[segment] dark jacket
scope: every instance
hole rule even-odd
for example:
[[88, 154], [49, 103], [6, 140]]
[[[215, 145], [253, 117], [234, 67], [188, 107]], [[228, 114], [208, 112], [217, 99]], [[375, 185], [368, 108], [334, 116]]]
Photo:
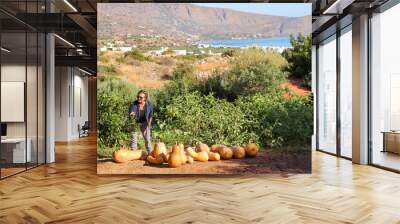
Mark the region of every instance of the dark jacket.
[[[144, 110], [145, 112], [146, 123], [148, 123], [151, 121], [153, 114], [153, 106], [151, 102], [147, 100], [145, 104]], [[137, 121], [139, 122], [139, 105], [137, 100], [136, 100], [130, 105], [129, 109], [128, 114], [131, 114], [131, 112], [134, 112], [136, 116], [135, 116]]]

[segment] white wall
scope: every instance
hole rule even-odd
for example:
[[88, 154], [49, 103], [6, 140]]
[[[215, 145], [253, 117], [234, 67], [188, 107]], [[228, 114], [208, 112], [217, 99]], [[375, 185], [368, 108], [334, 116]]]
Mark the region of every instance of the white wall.
[[[56, 67], [56, 76], [55, 107], [55, 124], [56, 128], [55, 139], [57, 141], [68, 141], [79, 138], [78, 124], [83, 125], [88, 119], [88, 78], [81, 72], [78, 69], [70, 67]], [[81, 106], [81, 114], [79, 108], [80, 104]]]
[[68, 122], [69, 118], [69, 100], [70, 100], [68, 95], [69, 91], [69, 86], [71, 82], [70, 80], [69, 67], [56, 67], [55, 70], [55, 141], [68, 141], [68, 135], [70, 126]]
[[[1, 81], [12, 81], [25, 82], [26, 68], [25, 64], [22, 65], [18, 64], [3, 64], [1, 67]], [[25, 137], [25, 122], [7, 122], [7, 136], [10, 137]], [[1, 110], [7, 110], [7, 108], [1, 108]]]

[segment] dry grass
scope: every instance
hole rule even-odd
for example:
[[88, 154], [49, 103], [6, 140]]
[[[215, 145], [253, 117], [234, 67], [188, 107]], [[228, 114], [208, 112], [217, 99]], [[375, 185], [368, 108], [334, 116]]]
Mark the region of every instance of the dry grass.
[[[98, 62], [99, 65], [109, 66], [114, 65], [120, 78], [143, 88], [160, 88], [169, 82], [173, 71], [177, 64], [182, 63], [190, 63], [182, 59], [178, 59], [172, 56], [152, 56], [150, 61], [140, 61], [129, 59], [124, 63], [120, 63], [116, 60], [124, 55], [122, 52], [106, 52], [101, 57], [107, 58], [107, 62], [101, 61]], [[227, 59], [219, 57], [212, 56], [194, 63], [196, 73], [201, 77], [207, 77], [213, 74], [216, 69], [222, 70], [227, 69], [229, 65]]]
[[229, 69], [229, 62], [227, 59], [220, 57], [212, 56], [200, 61], [195, 64], [196, 73], [197, 73], [199, 78], [205, 78], [210, 76], [213, 75], [214, 71], [219, 70], [221, 71]]
[[[105, 52], [102, 57], [107, 58], [107, 62], [98, 61], [98, 64], [108, 66], [113, 65], [117, 68], [117, 72], [120, 78], [136, 85], [139, 87], [149, 89], [147, 88], [157, 89], [162, 87], [169, 82], [173, 71], [177, 64], [182, 63], [193, 63], [167, 55], [161, 56], [152, 56], [150, 61], [141, 61], [130, 59], [125, 62], [127, 63], [120, 63], [116, 60], [124, 55], [122, 52]], [[214, 74], [214, 71], [218, 70], [221, 71], [229, 69], [229, 59], [218, 56], [210, 56], [206, 58], [195, 62], [194, 64], [195, 68], [195, 72], [199, 78], [206, 78]], [[301, 96], [305, 96], [310, 94], [310, 90], [301, 86], [301, 80], [289, 80], [282, 85], [292, 91], [293, 94]]]

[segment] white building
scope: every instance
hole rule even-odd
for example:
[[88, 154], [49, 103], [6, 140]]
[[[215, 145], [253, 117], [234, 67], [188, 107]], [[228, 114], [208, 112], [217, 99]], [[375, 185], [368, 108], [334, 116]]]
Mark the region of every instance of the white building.
[[118, 49], [117, 47], [118, 51], [119, 51], [125, 52], [132, 51], [133, 47], [118, 47]]
[[174, 50], [174, 53], [177, 55], [186, 55], [188, 52], [185, 50]]
[[164, 49], [159, 49], [161, 50], [151, 50], [147, 52], [149, 54], [158, 56], [162, 55], [165, 51]]

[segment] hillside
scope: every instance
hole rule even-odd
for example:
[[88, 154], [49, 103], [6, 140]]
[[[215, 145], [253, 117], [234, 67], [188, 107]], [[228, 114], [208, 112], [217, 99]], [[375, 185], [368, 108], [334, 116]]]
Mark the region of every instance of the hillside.
[[98, 32], [99, 36], [125, 35], [159, 35], [173, 37], [177, 39], [190, 39], [194, 40], [201, 39], [232, 38], [287, 36], [292, 33], [299, 33], [308, 34], [311, 30], [311, 16], [299, 17], [292, 17], [274, 16], [243, 12], [220, 8], [215, 8], [203, 7], [191, 4], [165, 4], [156, 3], [129, 4], [123, 3], [115, 4], [104, 4], [98, 3]]

